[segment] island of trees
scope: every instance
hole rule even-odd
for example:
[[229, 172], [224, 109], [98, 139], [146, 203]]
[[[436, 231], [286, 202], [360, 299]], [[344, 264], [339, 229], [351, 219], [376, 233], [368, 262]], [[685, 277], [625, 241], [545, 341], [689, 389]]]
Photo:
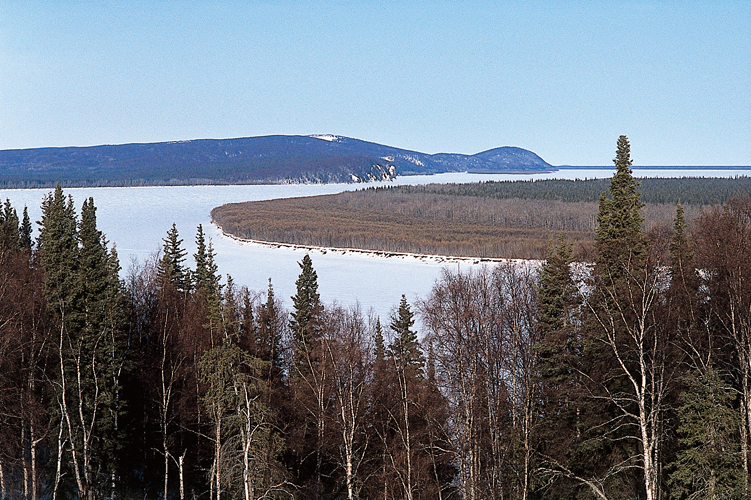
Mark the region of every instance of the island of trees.
[[[505, 264], [468, 271], [444, 271], [428, 296], [412, 304], [395, 296], [395, 314], [382, 320], [359, 309], [321, 303], [312, 258], [303, 257], [290, 311], [271, 286], [261, 294], [220, 279], [212, 246], [198, 226], [192, 269], [175, 226], [168, 230], [161, 255], [121, 278], [117, 255], [97, 228], [94, 200], [85, 199], [79, 215], [60, 187], [43, 199], [39, 238], [32, 242], [30, 221], [6, 202], [0, 212], [0, 497], [5, 498], [70, 498], [257, 499], [266, 498], [501, 499], [639, 499], [748, 498], [751, 428], [751, 198], [736, 198], [702, 212], [689, 226], [683, 206], [677, 203], [670, 232], [646, 232], [638, 183], [632, 178], [629, 142], [623, 135], [616, 146], [616, 172], [599, 198], [591, 263], [574, 262], [571, 243], [561, 236], [551, 243], [540, 267]], [[422, 319], [423, 331], [415, 329], [416, 315]]]

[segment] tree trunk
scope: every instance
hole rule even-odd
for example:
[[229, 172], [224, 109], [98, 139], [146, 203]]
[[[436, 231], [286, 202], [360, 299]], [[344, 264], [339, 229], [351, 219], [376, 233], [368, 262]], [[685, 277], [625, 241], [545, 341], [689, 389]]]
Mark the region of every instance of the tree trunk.
[[6, 497], [6, 489], [4, 472], [4, 468], [2, 460], [0, 460], [0, 498], [4, 500]]
[[23, 452], [23, 457], [22, 461], [23, 465], [23, 481], [24, 499], [29, 498], [29, 464], [26, 459], [25, 446], [26, 448], [25, 426], [22, 421], [21, 428], [21, 444]]
[[178, 461], [179, 475], [179, 482], [180, 500], [184, 500], [184, 460], [187, 450], [184, 450], [183, 454], [179, 457]]
[[[81, 476], [79, 467], [78, 456], [70, 414], [68, 409], [66, 396], [67, 388], [67, 381], [65, 371], [65, 365], [63, 353], [65, 336], [64, 332], [65, 328], [61, 324], [60, 331], [60, 336], [58, 348], [60, 376], [61, 376], [60, 400], [60, 404], [62, 412], [62, 418], [67, 426], [68, 436], [70, 443], [71, 458], [72, 458], [76, 481], [80, 497], [85, 490]], [[61, 323], [65, 322], [65, 315], [61, 314]]]
[[215, 430], [215, 456], [214, 460], [215, 464], [214, 467], [215, 471], [216, 489], [216, 500], [221, 500], [221, 426], [221, 412], [217, 411], [217, 416]]
[[[63, 444], [63, 436], [64, 428], [62, 422], [60, 422], [57, 443], [57, 453], [56, 470], [53, 490], [52, 495], [52, 500], [56, 500], [57, 496], [57, 492], [62, 474], [62, 466]], [[62, 404], [61, 406], [61, 414], [62, 412]]]
[[36, 453], [38, 444], [43, 440], [43, 437], [36, 437], [36, 427], [32, 419], [30, 423], [30, 429], [31, 445], [30, 449], [31, 463], [31, 500], [37, 500], [37, 478], [36, 461], [37, 463]]
[[168, 494], [169, 460], [170, 455], [168, 449], [166, 435], [166, 429], [163, 433], [163, 443], [164, 467], [163, 490], [163, 498], [166, 499], [168, 498]]
[[413, 474], [412, 467], [412, 453], [409, 418], [409, 405], [407, 381], [403, 368], [396, 367], [401, 391], [403, 428], [401, 433], [406, 457], [406, 468], [403, 472], [403, 476], [402, 481], [404, 486], [405, 500], [413, 500], [413, 491], [412, 478]]

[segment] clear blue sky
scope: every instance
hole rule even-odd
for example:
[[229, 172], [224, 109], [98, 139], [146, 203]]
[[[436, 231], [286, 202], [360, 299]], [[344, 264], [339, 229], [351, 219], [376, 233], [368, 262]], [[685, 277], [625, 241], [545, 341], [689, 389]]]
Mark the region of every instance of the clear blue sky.
[[458, 1], [212, 1], [0, 0], [0, 149], [239, 137], [276, 134], [337, 134], [428, 153], [443, 152], [474, 153], [500, 146], [516, 146], [532, 150], [554, 165], [609, 165], [614, 155], [618, 135], [629, 135], [635, 165], [751, 165], [751, 1]]

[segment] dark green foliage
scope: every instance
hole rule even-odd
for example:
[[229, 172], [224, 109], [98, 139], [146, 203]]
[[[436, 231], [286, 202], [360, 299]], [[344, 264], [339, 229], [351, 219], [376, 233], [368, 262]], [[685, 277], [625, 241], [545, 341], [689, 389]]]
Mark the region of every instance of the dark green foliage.
[[615, 162], [616, 170], [608, 189], [609, 197], [603, 192], [600, 198], [597, 220], [596, 239], [598, 273], [601, 277], [615, 280], [624, 273], [624, 266], [637, 267], [643, 264], [645, 249], [644, 235], [641, 226], [643, 219], [641, 211], [644, 205], [641, 201], [637, 190], [639, 183], [633, 178], [631, 169], [630, 146], [626, 136], [619, 136]]
[[158, 276], [161, 283], [169, 283], [180, 291], [187, 291], [190, 287], [189, 273], [184, 267], [187, 251], [181, 246], [184, 240], [180, 239], [175, 223], [167, 233], [167, 237], [164, 241], [163, 254], [158, 266]]
[[[659, 386], [659, 381], [645, 379], [645, 389], [635, 387], [631, 380], [649, 376], [643, 369], [656, 360], [647, 359], [643, 333], [651, 328], [643, 323], [641, 298], [652, 293], [647, 265], [646, 243], [641, 226], [643, 219], [637, 181], [632, 177], [629, 141], [625, 136], [619, 136], [614, 162], [617, 170], [611, 179], [607, 194], [601, 193], [595, 241], [596, 263], [590, 285], [591, 291], [586, 299], [587, 313], [583, 320], [583, 332], [578, 370], [583, 376], [585, 396], [577, 402], [577, 427], [583, 435], [572, 459], [580, 476], [608, 478], [601, 487], [616, 497], [639, 493], [644, 487], [644, 477], [634, 473], [635, 461], [641, 460], [640, 426], [651, 408], [644, 408], [644, 415], [633, 404], [644, 392]], [[661, 368], [655, 367], [653, 374], [661, 375]], [[658, 402], [658, 392], [650, 395]]]
[[547, 336], [563, 329], [572, 329], [573, 325], [575, 309], [578, 299], [578, 291], [573, 282], [570, 267], [573, 261], [571, 245], [566, 244], [561, 234], [557, 247], [552, 245], [552, 241], [549, 245], [547, 258], [543, 264], [540, 273], [538, 289], [539, 319], [543, 336]]
[[376, 363], [382, 362], [385, 358], [385, 346], [382, 327], [380, 321], [379, 317], [376, 322], [373, 344], [374, 344], [374, 354]]
[[89, 389], [97, 392], [88, 396], [99, 400], [88, 403], [87, 407], [96, 408], [97, 402], [101, 404], [98, 429], [100, 434], [97, 447], [100, 454], [97, 458], [103, 466], [103, 471], [115, 472], [117, 452], [123, 445], [122, 429], [118, 427], [118, 420], [126, 404], [119, 395], [121, 379], [125, 361], [126, 342], [124, 329], [126, 322], [126, 305], [123, 287], [118, 275], [120, 268], [115, 250], [108, 252], [102, 233], [96, 227], [96, 209], [93, 198], [89, 198], [82, 206], [79, 227], [79, 294], [77, 298], [80, 352], [85, 352], [85, 358], [96, 364], [87, 375], [96, 386]]
[[21, 246], [19, 227], [19, 221], [16, 210], [12, 207], [9, 199], [6, 199], [5, 203], [0, 211], [0, 248], [5, 249], [11, 249], [15, 250]]
[[64, 323], [67, 319], [67, 314], [71, 310], [77, 287], [76, 278], [78, 249], [76, 216], [72, 198], [66, 199], [59, 184], [53, 194], [45, 196], [42, 203], [42, 219], [40, 223], [40, 232], [37, 245], [41, 265], [45, 269], [45, 273], [43, 285], [48, 304], [53, 313]]
[[[574, 180], [552, 179], [529, 181], [490, 181], [478, 183], [454, 184], [432, 184], [417, 186], [394, 186], [369, 188], [369, 190], [399, 193], [409, 193], [444, 194], [458, 196], [470, 196], [483, 198], [534, 200], [543, 200], [567, 202], [598, 202], [601, 194], [608, 189], [611, 179], [578, 179]], [[642, 201], [649, 204], [675, 204], [681, 201], [684, 205], [697, 206], [722, 204], [733, 198], [745, 196], [751, 189], [751, 177], [719, 178], [695, 177], [667, 178], [640, 178], [640, 191]], [[582, 170], [584, 176], [587, 170]]]
[[207, 386], [201, 400], [213, 424], [215, 455], [208, 479], [218, 484], [222, 491], [255, 492], [260, 496], [274, 498], [273, 493], [283, 479], [283, 471], [277, 460], [284, 443], [272, 425], [274, 418], [272, 409], [267, 405], [269, 385], [262, 375], [267, 369], [267, 364], [225, 339], [224, 343], [204, 353], [199, 363], [200, 381]]
[[[682, 205], [678, 204], [672, 231], [644, 238], [637, 223], [640, 201], [635, 181], [628, 179], [628, 142], [621, 138], [616, 160], [620, 167], [600, 214], [608, 228], [597, 241], [602, 250], [590, 282], [574, 282], [587, 274], [587, 266], [572, 262], [572, 247], [564, 238], [550, 244], [539, 274], [516, 264], [465, 276], [447, 271], [429, 299], [418, 302], [426, 332], [422, 351], [410, 305], [403, 295], [385, 333], [380, 325], [334, 307], [324, 313], [310, 256], [302, 260], [294, 311], [289, 317], [269, 284], [265, 296], [228, 282], [222, 289], [212, 247], [198, 227], [195, 271], [188, 271], [174, 224], [164, 243], [172, 258], [146, 264], [121, 283], [117, 255], [98, 228], [93, 200], [85, 199], [78, 218], [70, 199], [58, 188], [44, 199], [38, 244], [32, 248], [27, 213], [21, 222], [8, 202], [0, 206], [0, 225], [6, 238], [0, 250], [0, 462], [9, 498], [103, 498], [180, 498], [179, 466], [183, 467], [185, 498], [215, 498], [217, 475], [224, 498], [243, 498], [246, 478], [251, 480], [256, 498], [343, 498], [348, 485], [353, 498], [502, 498], [538, 500], [645, 499], [647, 457], [657, 457], [653, 499], [742, 498], [747, 484], [744, 459], [748, 440], [749, 362], [749, 264], [751, 201], [737, 200], [688, 224]], [[58, 450], [61, 454], [61, 484], [54, 485]], [[178, 268], [193, 284], [164, 272]], [[638, 432], [643, 421], [650, 423], [646, 439]], [[639, 421], [639, 396], [644, 395], [644, 417]], [[345, 450], [355, 462], [346, 474]]]
[[409, 304], [406, 299], [406, 295], [402, 295], [397, 312], [391, 319], [390, 327], [394, 334], [394, 338], [388, 349], [388, 354], [394, 361], [398, 370], [404, 370], [406, 374], [409, 378], [422, 377], [425, 361], [417, 336], [417, 332], [412, 329], [415, 321]]
[[741, 413], [735, 408], [737, 396], [710, 365], [700, 371], [692, 371], [685, 378], [686, 388], [680, 397], [681, 405], [678, 409], [680, 423], [677, 429], [679, 443], [681, 447], [676, 460], [670, 467], [671, 498], [678, 500], [689, 499], [710, 499], [715, 500], [741, 498], [742, 484], [742, 456], [740, 451]]
[[196, 265], [191, 285], [195, 292], [197, 297], [205, 308], [205, 320], [204, 327], [211, 332], [212, 339], [224, 333], [224, 323], [221, 309], [222, 289], [218, 268], [214, 260], [215, 254], [211, 240], [207, 246], [201, 224], [197, 227], [196, 243], [197, 251], [194, 255]]
[[32, 233], [32, 227], [31, 223], [26, 206], [24, 206], [22, 222], [20, 228], [20, 244], [23, 249], [30, 251], [32, 247], [33, 242], [31, 237]]
[[[543, 463], [553, 460], [575, 471], [582, 465], [575, 462], [581, 445], [581, 412], [584, 407], [583, 397], [586, 391], [582, 374], [582, 339], [578, 321], [581, 302], [579, 293], [573, 282], [571, 270], [571, 248], [561, 237], [557, 245], [550, 244], [547, 258], [540, 271], [537, 290], [538, 322], [541, 339], [534, 347], [538, 357], [536, 365], [536, 380], [540, 392], [539, 411], [542, 424], [536, 430], [541, 444], [539, 451], [544, 456]], [[565, 498], [571, 490], [576, 491], [575, 483], [558, 481], [551, 498]]]
[[218, 267], [214, 261], [215, 255], [211, 241], [207, 245], [201, 224], [197, 227], [196, 243], [197, 251], [194, 255], [195, 263], [195, 270], [193, 273], [193, 285], [196, 290], [209, 296], [218, 296], [221, 292], [220, 277], [218, 273]]
[[322, 313], [322, 307], [318, 290], [317, 274], [312, 265], [310, 257], [306, 254], [299, 264], [301, 272], [296, 282], [297, 293], [292, 298], [293, 311], [291, 314], [290, 327], [297, 341], [306, 344], [312, 341], [320, 332], [319, 320]]
[[[271, 279], [269, 279], [268, 285], [266, 302], [260, 305], [258, 316], [258, 325], [256, 331], [252, 338], [255, 338], [254, 347], [257, 356], [262, 360], [270, 362], [270, 381], [281, 376], [282, 368], [282, 329], [280, 323], [280, 317]], [[249, 316], [249, 322], [252, 321], [252, 316]], [[248, 308], [249, 314], [253, 313]]]

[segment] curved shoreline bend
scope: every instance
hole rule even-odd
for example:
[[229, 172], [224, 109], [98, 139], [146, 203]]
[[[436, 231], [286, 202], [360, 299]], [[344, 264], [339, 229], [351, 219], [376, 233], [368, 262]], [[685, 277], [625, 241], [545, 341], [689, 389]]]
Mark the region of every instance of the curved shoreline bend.
[[472, 265], [507, 263], [541, 263], [542, 260], [475, 257], [448, 256], [387, 251], [352, 248], [327, 247], [257, 240], [239, 237], [227, 232], [216, 222], [210, 222], [216, 227], [224, 237], [239, 243], [255, 245], [268, 248], [284, 248], [292, 250], [301, 250], [317, 252], [322, 254], [331, 253], [342, 255], [353, 254], [378, 258], [410, 260], [425, 262], [452, 264], [460, 264], [464, 263]]

